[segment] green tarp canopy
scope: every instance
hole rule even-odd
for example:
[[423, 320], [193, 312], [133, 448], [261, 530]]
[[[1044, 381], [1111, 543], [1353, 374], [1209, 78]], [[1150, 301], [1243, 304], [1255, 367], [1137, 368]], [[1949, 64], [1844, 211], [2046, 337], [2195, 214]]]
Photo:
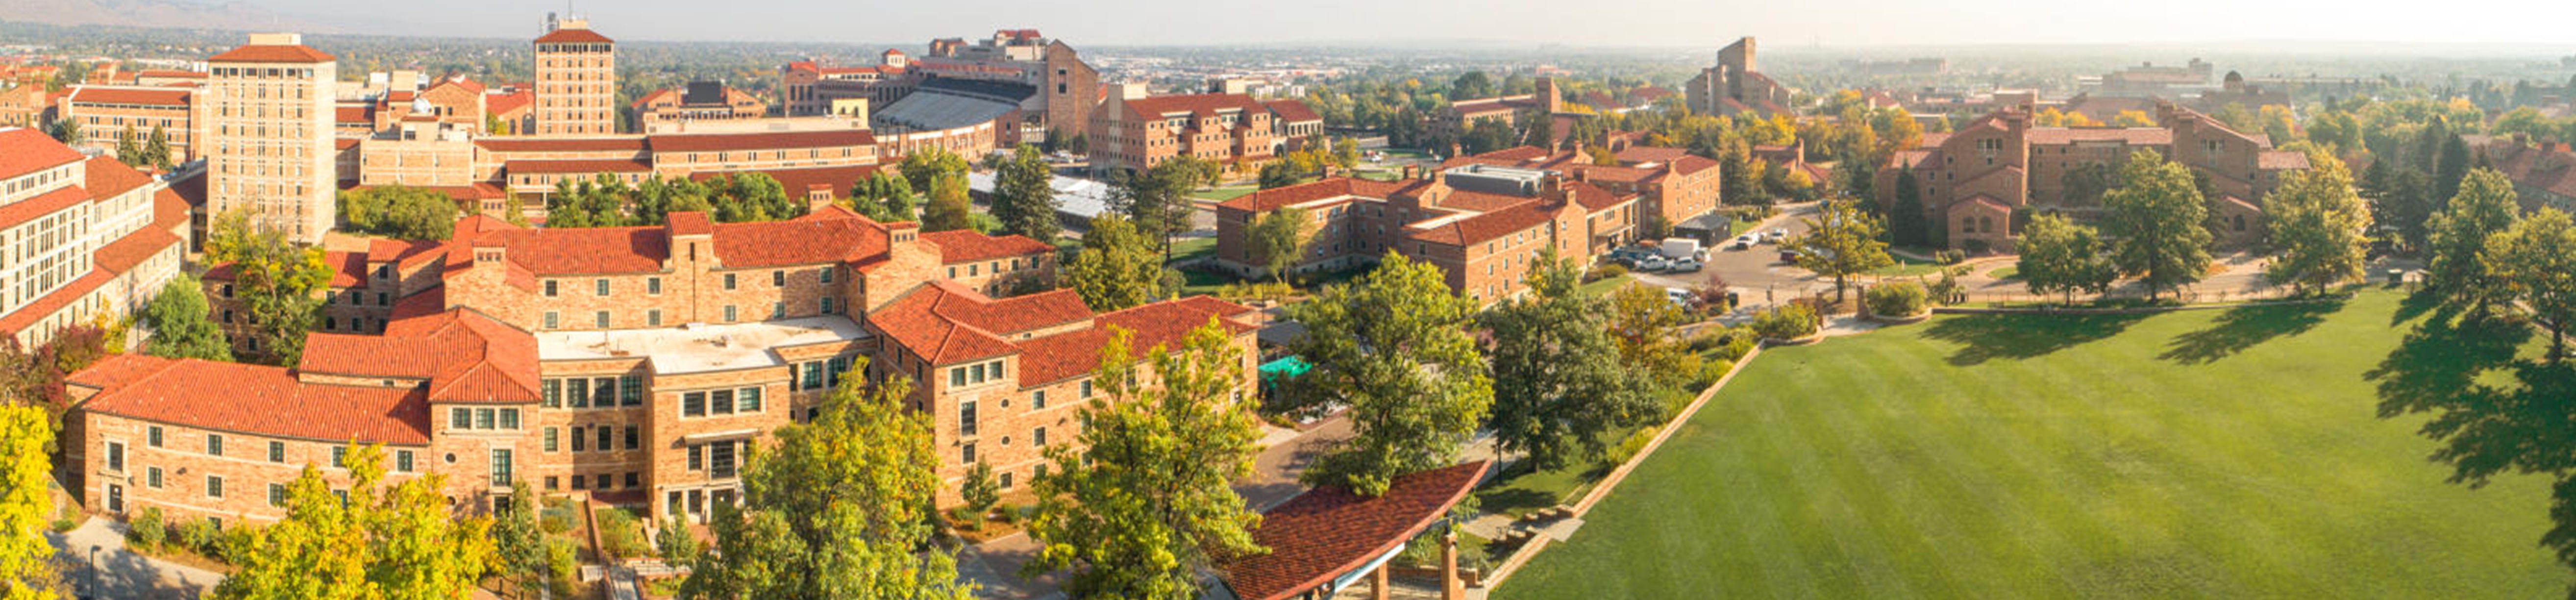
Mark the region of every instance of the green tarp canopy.
[[1261, 378], [1265, 383], [1282, 378], [1291, 378], [1301, 375], [1310, 370], [1314, 366], [1296, 357], [1292, 356], [1275, 360], [1262, 364], [1259, 368]]

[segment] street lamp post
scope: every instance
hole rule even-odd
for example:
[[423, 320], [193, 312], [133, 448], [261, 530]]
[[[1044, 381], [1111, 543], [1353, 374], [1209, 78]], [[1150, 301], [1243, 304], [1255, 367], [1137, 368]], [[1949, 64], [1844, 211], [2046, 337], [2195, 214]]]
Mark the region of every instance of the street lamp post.
[[91, 598], [102, 598], [100, 569], [97, 560], [97, 554], [102, 548], [98, 545], [92, 545], [89, 549], [90, 577], [90, 583], [88, 591]]

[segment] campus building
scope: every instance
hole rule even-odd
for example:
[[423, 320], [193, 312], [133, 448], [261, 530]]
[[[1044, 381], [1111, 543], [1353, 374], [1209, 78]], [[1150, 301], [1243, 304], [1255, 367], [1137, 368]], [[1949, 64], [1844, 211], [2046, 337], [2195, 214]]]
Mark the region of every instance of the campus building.
[[1278, 146], [1271, 109], [1246, 94], [1194, 94], [1128, 98], [1116, 93], [1093, 115], [1090, 142], [1092, 169], [1098, 173], [1141, 173], [1181, 155], [1225, 166], [1239, 173], [1250, 173], [1274, 158]]
[[208, 159], [208, 214], [221, 215], [236, 210], [247, 211], [257, 224], [284, 232], [296, 241], [314, 242], [336, 225], [337, 157], [333, 87], [337, 77], [335, 57], [303, 45], [298, 34], [251, 34], [249, 44], [208, 58], [211, 71], [197, 116], [196, 153]]
[[1720, 50], [1714, 66], [1703, 69], [1685, 84], [1685, 104], [1693, 113], [1717, 116], [1795, 114], [1794, 90], [1759, 72], [1756, 39], [1744, 37]]
[[636, 116], [636, 131], [646, 131], [658, 125], [688, 121], [718, 121], [756, 119], [767, 116], [767, 106], [756, 97], [718, 82], [692, 82], [681, 88], [659, 90], [648, 94], [632, 103], [631, 107]]
[[1286, 209], [1302, 209], [1311, 221], [1306, 253], [1288, 268], [1293, 272], [1337, 271], [1372, 264], [1389, 251], [1440, 267], [1452, 291], [1487, 306], [1524, 292], [1526, 275], [1545, 249], [1553, 248], [1559, 256], [1582, 262], [1638, 239], [1639, 194], [1614, 192], [1583, 179], [1583, 171], [1559, 171], [1477, 164], [1463, 164], [1432, 172], [1428, 177], [1385, 182], [1339, 177], [1247, 195], [1218, 205], [1217, 267], [1249, 279], [1268, 275], [1264, 260], [1252, 254], [1247, 236], [1253, 225]]
[[2207, 177], [2220, 197], [2212, 199], [2220, 244], [2239, 245], [2258, 241], [2264, 230], [2262, 200], [2280, 184], [2282, 174], [2309, 167], [2305, 153], [2275, 150], [2267, 136], [2237, 132], [2201, 113], [2158, 101], [2155, 127], [2066, 128], [2033, 126], [2029, 106], [2005, 107], [1949, 134], [1926, 134], [1918, 147], [1898, 152], [1878, 172], [1879, 203], [1892, 206], [1899, 176], [1910, 172], [1916, 181], [1926, 222], [1935, 223], [1936, 242], [1953, 248], [2010, 252], [2022, 226], [2036, 213], [2062, 214], [2086, 222], [2101, 214], [2102, 208], [2081, 198], [2069, 198], [2069, 174], [2092, 164], [2116, 168], [2137, 151], [2154, 151]]
[[41, 347], [62, 327], [88, 323], [102, 315], [117, 319], [143, 305], [173, 277], [179, 276], [190, 233], [189, 205], [166, 184], [107, 157], [89, 158], [32, 128], [0, 128], [0, 332], [25, 348]]
[[1101, 346], [1119, 329], [1132, 332], [1135, 349], [1172, 344], [1192, 327], [1219, 322], [1243, 351], [1248, 382], [1257, 311], [1201, 296], [1097, 314], [1068, 289], [1000, 299], [980, 291], [1008, 278], [1054, 279], [1054, 249], [1034, 240], [959, 232], [921, 233], [914, 223], [879, 223], [833, 206], [790, 222], [714, 223], [703, 213], [673, 213], [662, 226], [585, 229], [525, 229], [479, 215], [462, 219], [450, 240], [417, 244], [384, 243], [356, 255], [340, 254], [331, 314], [364, 319], [356, 326], [311, 333], [300, 364], [275, 368], [121, 355], [73, 376], [75, 487], [91, 508], [121, 515], [153, 506], [177, 518], [260, 522], [281, 517], [278, 489], [308, 463], [339, 479], [343, 443], [383, 444], [397, 478], [433, 471], [446, 476], [446, 493], [469, 510], [506, 495], [508, 481], [696, 520], [738, 497], [745, 455], [780, 427], [812, 419], [842, 377], [909, 378], [916, 385], [904, 404], [935, 417], [942, 505], [958, 503], [956, 487], [974, 463], [990, 464], [1003, 487], [1014, 490], [1042, 471], [1042, 450], [1077, 440], [1080, 406], [1101, 392], [1089, 381]]
[[534, 135], [555, 137], [607, 135], [617, 133], [615, 44], [613, 40], [590, 29], [586, 19], [572, 18], [558, 19], [549, 14], [547, 33], [534, 40], [535, 58]]
[[113, 155], [123, 139], [130, 139], [137, 148], [145, 146], [154, 132], [159, 132], [167, 143], [173, 164], [194, 161], [192, 103], [198, 92], [193, 85], [184, 87], [96, 86], [74, 86], [56, 108], [61, 118], [77, 123], [82, 134], [79, 147]]
[[1564, 108], [1560, 89], [1552, 77], [1537, 78], [1536, 89], [1533, 93], [1474, 99], [1456, 100], [1441, 108], [1430, 117], [1428, 130], [1433, 139], [1458, 140], [1481, 121], [1497, 121], [1516, 128], [1528, 125], [1521, 120], [1527, 115], [1550, 118], [1552, 127], [1553, 116]]

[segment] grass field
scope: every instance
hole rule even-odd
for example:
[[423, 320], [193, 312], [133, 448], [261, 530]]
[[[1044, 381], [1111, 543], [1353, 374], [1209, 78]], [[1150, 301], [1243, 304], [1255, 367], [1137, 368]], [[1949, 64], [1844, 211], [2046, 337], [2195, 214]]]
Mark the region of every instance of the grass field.
[[2503, 474], [2482, 490], [2445, 482], [2452, 467], [2426, 459], [2439, 445], [2417, 433], [2424, 416], [2378, 417], [2384, 389], [2396, 397], [2442, 395], [2462, 382], [2437, 373], [2478, 342], [2407, 337], [2424, 312], [2392, 292], [2367, 292], [2345, 303], [2185, 312], [2150, 316], [1958, 316], [1868, 335], [1767, 351], [1590, 514], [1570, 542], [1549, 548], [1496, 592], [1503, 599], [1778, 597], [1869, 598], [2263, 597], [2523, 598], [2564, 596], [2574, 577], [2537, 543], [2549, 523], [2546, 479]]
[[1872, 271], [1872, 275], [1887, 277], [1930, 275], [1939, 273], [1944, 266], [1937, 262], [1916, 259], [1898, 255], [1890, 255], [1895, 262], [1893, 265]]
[[1194, 191], [1189, 194], [1190, 197], [1217, 202], [1223, 202], [1259, 191], [1258, 186], [1238, 186], [1236, 187], [1221, 187]]

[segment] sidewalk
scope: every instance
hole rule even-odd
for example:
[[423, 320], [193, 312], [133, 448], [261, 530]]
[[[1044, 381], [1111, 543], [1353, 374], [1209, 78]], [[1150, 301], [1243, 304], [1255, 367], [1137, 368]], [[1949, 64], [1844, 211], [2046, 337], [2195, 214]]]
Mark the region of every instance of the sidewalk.
[[[64, 578], [74, 589], [86, 590], [95, 577], [99, 589], [96, 598], [159, 600], [168, 599], [191, 600], [205, 596], [224, 577], [218, 573], [151, 558], [126, 550], [122, 529], [110, 519], [93, 516], [68, 533], [46, 533], [47, 540], [56, 547], [65, 561]], [[91, 564], [92, 547], [96, 548], [96, 569]]]

